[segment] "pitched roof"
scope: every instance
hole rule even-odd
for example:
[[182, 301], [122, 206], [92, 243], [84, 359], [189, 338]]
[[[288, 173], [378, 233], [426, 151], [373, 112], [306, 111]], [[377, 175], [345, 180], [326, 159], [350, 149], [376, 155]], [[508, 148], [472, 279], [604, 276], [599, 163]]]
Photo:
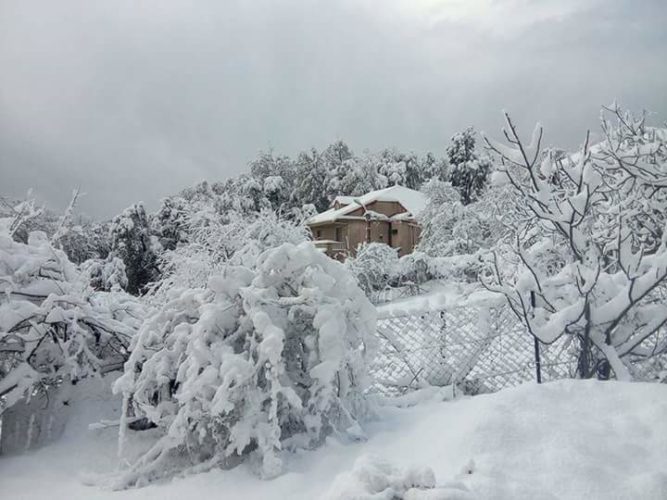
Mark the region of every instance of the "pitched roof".
[[332, 205], [336, 203], [337, 202], [342, 205], [347, 205], [354, 202], [355, 197], [353, 196], [348, 196], [338, 195], [340, 196], [336, 196]]
[[[426, 198], [421, 192], [397, 185], [387, 188], [370, 192], [361, 196], [357, 197], [342, 196], [337, 198], [341, 203], [348, 203], [340, 208], [332, 208], [310, 218], [306, 224], [318, 224], [326, 222], [332, 222], [347, 215], [356, 210], [361, 206], [366, 206], [377, 201], [398, 202], [414, 217], [419, 215], [426, 205]], [[406, 214], [398, 214], [405, 218]]]

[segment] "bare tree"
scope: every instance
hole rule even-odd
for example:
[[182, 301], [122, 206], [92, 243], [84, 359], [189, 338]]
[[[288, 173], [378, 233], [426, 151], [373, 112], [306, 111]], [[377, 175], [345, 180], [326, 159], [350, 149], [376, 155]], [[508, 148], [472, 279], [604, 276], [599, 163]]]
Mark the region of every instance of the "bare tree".
[[6, 213], [6, 217], [0, 214], [0, 231], [5, 232], [8, 236], [13, 237], [24, 224], [32, 219], [39, 217], [43, 212], [43, 208], [37, 207], [31, 191], [28, 192], [26, 199], [16, 204], [0, 197], [0, 204]]
[[500, 162], [495, 176], [509, 183], [518, 194], [518, 204], [511, 237], [496, 247], [491, 265], [483, 281], [487, 288], [504, 294], [510, 307], [539, 341], [549, 344], [566, 334], [579, 341], [579, 376], [608, 378], [611, 369], [618, 379], [632, 379], [633, 360], [667, 353], [667, 341], [664, 328], [667, 323], [667, 304], [664, 299], [667, 280], [667, 240], [665, 230], [667, 199], [667, 130], [647, 127], [644, 114], [637, 119], [614, 105], [604, 109], [601, 121], [604, 140], [591, 147], [589, 133], [580, 152], [569, 156], [557, 150], [541, 150], [543, 129], [538, 125], [528, 146], [522, 141], [515, 125], [507, 114], [504, 134], [509, 146], [485, 138], [486, 146]]
[[73, 191], [72, 197], [68, 205], [63, 214], [59, 219], [57, 228], [51, 238], [51, 243], [58, 248], [62, 249], [62, 238], [68, 234], [73, 224], [73, 220], [74, 210], [80, 196], [80, 188], [76, 187]]

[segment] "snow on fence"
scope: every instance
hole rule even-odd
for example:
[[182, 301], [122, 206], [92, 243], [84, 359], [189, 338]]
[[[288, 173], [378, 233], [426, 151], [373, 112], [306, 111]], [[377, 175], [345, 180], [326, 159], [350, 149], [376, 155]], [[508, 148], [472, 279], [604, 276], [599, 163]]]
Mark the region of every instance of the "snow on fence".
[[[449, 299], [445, 305], [434, 306], [430, 301], [413, 300], [412, 306], [391, 304], [378, 307], [377, 335], [379, 340], [379, 352], [371, 367], [372, 393], [395, 396], [426, 386], [456, 385], [468, 394], [492, 392], [536, 379], [536, 371], [533, 338], [503, 301], [477, 294], [477, 299]], [[57, 437], [62, 431], [70, 409], [71, 391], [48, 391], [43, 394], [29, 398], [6, 410], [0, 417], [0, 455], [39, 447]], [[563, 337], [551, 345], [540, 344], [540, 358], [542, 381], [576, 377], [577, 349], [570, 337]], [[661, 354], [641, 359], [632, 360], [633, 374], [637, 380], [654, 381], [667, 381], [667, 354]], [[653, 343], [660, 344], [667, 329]], [[108, 379], [100, 383], [108, 389], [111, 383]]]
[[384, 304], [404, 298], [417, 296], [424, 293], [424, 289], [418, 284], [410, 282], [407, 282], [398, 287], [394, 287], [388, 286], [384, 289], [371, 292], [369, 296], [369, 299], [373, 304], [378, 305]]
[[[398, 395], [429, 385], [442, 386], [454, 384], [469, 394], [492, 392], [536, 379], [535, 340], [503, 301], [483, 296], [476, 300], [459, 300], [448, 306], [435, 308], [421, 304], [412, 309], [379, 308], [377, 331], [379, 342], [379, 353], [371, 368], [373, 379], [372, 392], [388, 395]], [[576, 377], [578, 352], [576, 343], [571, 336], [564, 336], [552, 344], [539, 344], [542, 381]], [[633, 361], [633, 373], [638, 380], [656, 381], [667, 376], [667, 355]]]

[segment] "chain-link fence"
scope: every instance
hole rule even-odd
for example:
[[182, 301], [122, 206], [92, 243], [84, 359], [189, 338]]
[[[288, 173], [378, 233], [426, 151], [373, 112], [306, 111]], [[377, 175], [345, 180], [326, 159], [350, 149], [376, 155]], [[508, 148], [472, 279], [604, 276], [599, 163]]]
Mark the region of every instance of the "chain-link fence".
[[[387, 395], [397, 395], [428, 385], [444, 386], [453, 385], [470, 394], [495, 391], [536, 379], [536, 360], [539, 359], [541, 379], [546, 381], [576, 376], [579, 350], [572, 336], [564, 336], [551, 345], [538, 343], [539, 358], [536, 357], [534, 339], [515, 315], [502, 301], [470, 302], [436, 310], [391, 312], [379, 314], [377, 330], [380, 351], [372, 367], [374, 383], [371, 391]], [[663, 355], [633, 360], [633, 373], [638, 380], [656, 380], [667, 375], [667, 356]]]

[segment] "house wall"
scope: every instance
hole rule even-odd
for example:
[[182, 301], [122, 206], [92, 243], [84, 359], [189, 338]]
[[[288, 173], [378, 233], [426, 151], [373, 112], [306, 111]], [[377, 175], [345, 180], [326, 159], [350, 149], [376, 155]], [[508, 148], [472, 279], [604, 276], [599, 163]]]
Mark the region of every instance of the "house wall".
[[[366, 221], [356, 220], [346, 221], [346, 237], [347, 247], [351, 255], [355, 255], [359, 246], [367, 242], [368, 224]], [[370, 241], [388, 244], [390, 228], [388, 221], [370, 221]]]
[[320, 225], [311, 229], [314, 239], [319, 240], [335, 240], [336, 231], [334, 230], [341, 224], [335, 223]]
[[389, 244], [390, 242], [390, 223], [386, 221], [371, 221], [371, 242], [375, 242]]
[[420, 233], [420, 227], [413, 223], [405, 221], [396, 221], [392, 223], [392, 229], [397, 231], [392, 234], [392, 247], [399, 249], [399, 256], [402, 256], [411, 253], [414, 249], [418, 241]]
[[356, 250], [358, 246], [366, 241], [367, 227], [366, 221], [356, 220], [346, 221], [346, 238], [348, 249], [352, 255], [356, 255]]
[[[370, 223], [370, 241], [388, 244], [397, 249], [400, 257], [412, 252], [418, 240], [420, 229], [414, 222], [373, 220], [369, 223], [364, 220], [348, 220], [319, 225], [311, 228], [315, 240], [337, 240], [344, 243], [349, 255], [356, 255], [356, 251], [359, 246], [367, 241], [367, 230]], [[366, 209], [385, 215], [389, 217], [407, 211], [397, 202], [386, 202], [378, 201], [367, 205]], [[347, 215], [361, 217], [365, 213], [361, 207]], [[336, 238], [336, 227], [340, 228], [340, 238]]]

